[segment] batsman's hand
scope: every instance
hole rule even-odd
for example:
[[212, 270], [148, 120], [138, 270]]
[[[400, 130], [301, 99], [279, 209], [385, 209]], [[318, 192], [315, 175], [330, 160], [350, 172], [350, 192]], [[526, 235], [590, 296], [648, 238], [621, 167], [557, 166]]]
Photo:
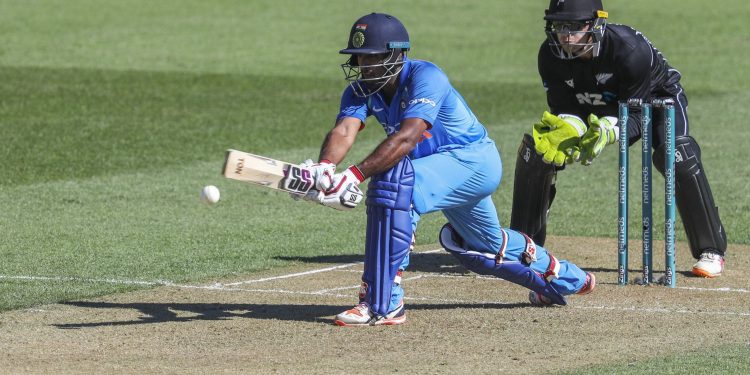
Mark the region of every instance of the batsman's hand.
[[353, 165], [346, 169], [344, 172], [333, 175], [333, 183], [330, 189], [324, 190], [318, 195], [319, 203], [326, 206], [340, 210], [350, 210], [357, 206], [363, 199], [364, 195], [358, 186], [364, 179], [364, 177], [359, 169]]
[[543, 162], [560, 166], [571, 163], [579, 158], [580, 152], [579, 142], [581, 136], [586, 132], [586, 127], [582, 120], [578, 117], [573, 115], [563, 115], [557, 116], [545, 111], [540, 122], [533, 125], [532, 134], [534, 139], [536, 152], [543, 156]]
[[318, 190], [314, 188], [311, 188], [306, 194], [302, 195], [291, 193], [289, 193], [292, 198], [296, 201], [301, 201], [299, 200], [310, 202], [317, 203], [321, 202], [319, 196], [323, 194]]
[[581, 151], [580, 160], [583, 165], [590, 165], [597, 156], [601, 154], [606, 145], [615, 143], [619, 137], [619, 128], [617, 125], [617, 118], [608, 116], [600, 118], [593, 114], [590, 114], [588, 119], [589, 127], [581, 139], [580, 146]]
[[333, 184], [333, 177], [337, 166], [328, 160], [322, 160], [317, 163], [313, 163], [311, 159], [307, 159], [301, 164], [310, 170], [312, 178], [315, 183], [314, 188], [320, 191], [324, 191], [330, 189]]
[[[314, 163], [311, 159], [307, 159], [300, 164], [300, 166], [311, 171], [311, 176], [313, 179], [314, 185], [306, 194], [302, 195], [295, 193], [288, 193], [293, 200], [298, 201], [302, 200], [312, 202], [319, 202], [318, 196], [321, 192], [317, 185], [318, 180], [316, 174], [316, 170], [321, 177], [325, 171], [322, 167], [322, 163]], [[328, 164], [333, 167], [328, 173], [331, 182], [328, 185], [332, 184], [332, 177], [335, 172], [335, 165], [329, 163], [324, 167], [329, 168]]]

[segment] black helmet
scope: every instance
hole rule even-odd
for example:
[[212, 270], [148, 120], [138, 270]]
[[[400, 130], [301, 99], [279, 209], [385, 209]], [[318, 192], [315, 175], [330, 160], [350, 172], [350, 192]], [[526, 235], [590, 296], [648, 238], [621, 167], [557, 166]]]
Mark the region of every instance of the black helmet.
[[[347, 62], [341, 65], [346, 77], [357, 96], [364, 97], [374, 94], [385, 86], [389, 80], [398, 75], [402, 70], [405, 56], [410, 47], [409, 37], [405, 27], [396, 17], [381, 13], [371, 13], [360, 18], [354, 23], [350, 31], [347, 48], [339, 51], [340, 53], [352, 55]], [[379, 63], [366, 66], [360, 66], [356, 55], [373, 55], [375, 54], [384, 54], [383, 58]], [[362, 77], [362, 68], [374, 69], [383, 73], [378, 76]]]
[[592, 20], [600, 17], [599, 12], [603, 12], [602, 0], [551, 0], [548, 9], [546, 10], [544, 19], [550, 21], [581, 21]]
[[[554, 55], [562, 59], [573, 59], [592, 52], [594, 57], [598, 56], [604, 35], [608, 13], [603, 10], [602, 0], [551, 0], [548, 8], [545, 12], [546, 25], [545, 30]], [[581, 38], [581, 42], [573, 43], [561, 43], [559, 35], [588, 35], [588, 38]]]

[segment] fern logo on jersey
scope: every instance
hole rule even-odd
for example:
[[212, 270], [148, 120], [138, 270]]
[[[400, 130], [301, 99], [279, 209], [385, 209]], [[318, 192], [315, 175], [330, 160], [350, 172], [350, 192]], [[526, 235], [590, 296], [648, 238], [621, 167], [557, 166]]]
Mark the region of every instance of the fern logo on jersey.
[[600, 73], [595, 75], [596, 79], [599, 84], [603, 84], [607, 82], [613, 75], [613, 73]]

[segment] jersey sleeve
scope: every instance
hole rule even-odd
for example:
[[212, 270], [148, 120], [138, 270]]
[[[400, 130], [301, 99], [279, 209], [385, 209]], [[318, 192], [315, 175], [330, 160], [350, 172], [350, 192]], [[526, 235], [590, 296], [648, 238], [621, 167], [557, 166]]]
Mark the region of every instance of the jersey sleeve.
[[351, 86], [347, 86], [342, 95], [340, 106], [340, 111], [336, 119], [336, 122], [344, 117], [351, 117], [359, 119], [362, 124], [360, 129], [364, 128], [365, 121], [369, 114], [369, 110], [367, 104], [367, 98], [364, 98], [356, 96]]
[[430, 127], [435, 123], [442, 105], [451, 88], [448, 78], [437, 66], [431, 65], [425, 65], [416, 69], [410, 77], [406, 87], [407, 92], [406, 105], [401, 117], [402, 120], [408, 118], [420, 118], [427, 122]]

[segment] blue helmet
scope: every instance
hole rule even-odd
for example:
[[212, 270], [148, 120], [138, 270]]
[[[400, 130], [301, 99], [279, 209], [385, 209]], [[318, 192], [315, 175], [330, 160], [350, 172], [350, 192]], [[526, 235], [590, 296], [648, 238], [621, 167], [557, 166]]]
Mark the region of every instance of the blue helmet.
[[[346, 63], [341, 65], [345, 75], [345, 79], [349, 82], [357, 96], [364, 97], [371, 95], [382, 89], [389, 80], [399, 74], [403, 66], [404, 58], [410, 47], [409, 36], [405, 27], [396, 17], [381, 13], [371, 13], [360, 18], [354, 23], [350, 31], [347, 48], [340, 50], [341, 54], [352, 55]], [[362, 66], [357, 62], [357, 55], [374, 55], [383, 54], [383, 58], [378, 64]], [[375, 76], [362, 77], [362, 68], [381, 71], [383, 73]]]
[[349, 38], [347, 48], [340, 51], [341, 54], [372, 54], [387, 53], [394, 49], [409, 50], [410, 47], [409, 36], [403, 24], [395, 17], [387, 14], [379, 13], [371, 13], [360, 18], [354, 23], [349, 34]]

